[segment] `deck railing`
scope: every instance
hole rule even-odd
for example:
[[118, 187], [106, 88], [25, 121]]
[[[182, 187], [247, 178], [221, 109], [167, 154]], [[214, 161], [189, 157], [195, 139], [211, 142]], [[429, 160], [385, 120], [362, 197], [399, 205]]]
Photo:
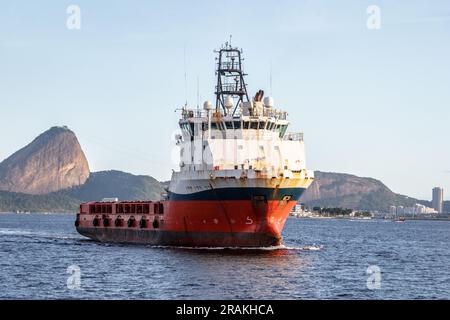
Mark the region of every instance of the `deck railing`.
[[295, 141], [303, 141], [304, 134], [302, 133], [304, 132], [298, 132], [296, 133], [286, 133], [283, 138], [284, 140]]

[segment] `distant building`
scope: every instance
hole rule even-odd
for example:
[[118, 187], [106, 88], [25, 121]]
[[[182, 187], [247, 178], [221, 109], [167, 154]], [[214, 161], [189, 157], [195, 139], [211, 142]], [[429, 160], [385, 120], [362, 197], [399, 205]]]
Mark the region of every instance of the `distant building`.
[[439, 213], [442, 213], [443, 211], [443, 189], [439, 187], [435, 187], [432, 191], [432, 205], [435, 210]]
[[418, 203], [415, 204], [415, 205], [411, 207], [395, 206], [390, 206], [390, 208], [389, 213], [393, 215], [397, 214], [398, 215], [409, 214], [413, 215], [418, 214], [435, 214], [438, 212], [433, 208], [431, 208]]
[[433, 208], [427, 207], [421, 204], [416, 203], [413, 207], [405, 207], [404, 210], [405, 214], [435, 214], [438, 212]]
[[303, 203], [298, 203], [295, 205], [294, 206], [291, 211], [291, 214], [300, 214], [304, 213], [305, 209], [305, 204]]

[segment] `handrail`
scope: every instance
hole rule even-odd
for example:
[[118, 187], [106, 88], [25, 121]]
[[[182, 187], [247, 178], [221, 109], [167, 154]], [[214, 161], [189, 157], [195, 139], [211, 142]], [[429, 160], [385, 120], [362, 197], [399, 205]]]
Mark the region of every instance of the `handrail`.
[[286, 133], [283, 138], [283, 140], [294, 141], [303, 141], [304, 136], [303, 132], [299, 132], [295, 133]]

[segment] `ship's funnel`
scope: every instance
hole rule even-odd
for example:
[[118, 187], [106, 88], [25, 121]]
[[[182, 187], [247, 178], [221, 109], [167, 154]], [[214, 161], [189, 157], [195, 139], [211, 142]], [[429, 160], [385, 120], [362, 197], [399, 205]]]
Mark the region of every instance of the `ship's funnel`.
[[259, 90], [256, 94], [254, 100], [255, 101], [257, 102], [262, 101], [263, 95], [264, 97], [264, 92], [263, 90]]

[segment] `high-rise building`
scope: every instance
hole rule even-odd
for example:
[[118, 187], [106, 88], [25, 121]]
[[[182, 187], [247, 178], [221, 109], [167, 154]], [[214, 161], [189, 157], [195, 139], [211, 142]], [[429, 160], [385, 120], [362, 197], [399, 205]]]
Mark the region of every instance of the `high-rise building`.
[[435, 187], [432, 191], [432, 205], [435, 210], [439, 213], [442, 213], [443, 211], [443, 189], [439, 187]]
[[397, 214], [396, 213], [396, 208], [397, 210], [396, 206], [392, 206], [392, 204], [389, 209], [389, 213], [393, 215]]

